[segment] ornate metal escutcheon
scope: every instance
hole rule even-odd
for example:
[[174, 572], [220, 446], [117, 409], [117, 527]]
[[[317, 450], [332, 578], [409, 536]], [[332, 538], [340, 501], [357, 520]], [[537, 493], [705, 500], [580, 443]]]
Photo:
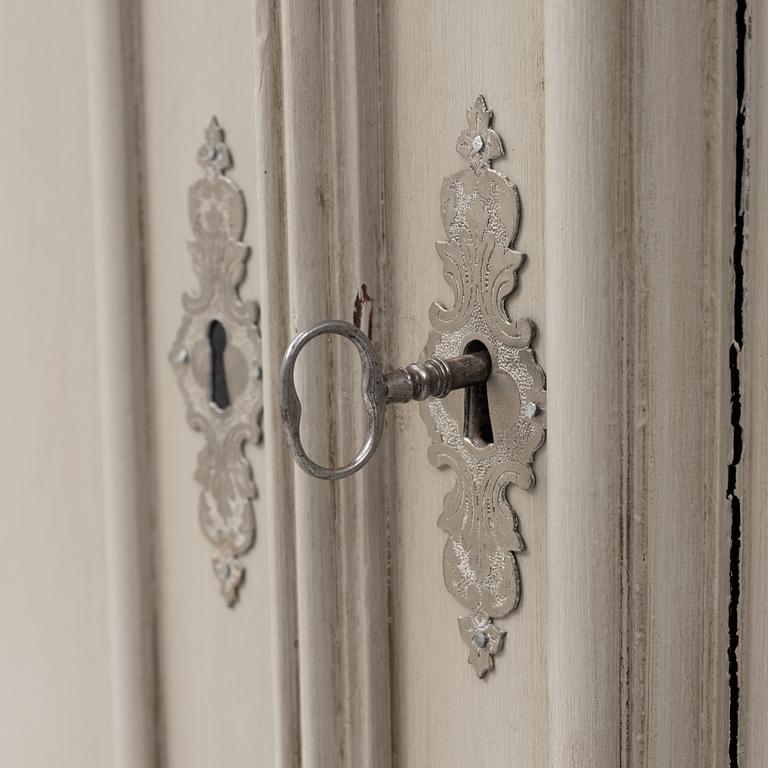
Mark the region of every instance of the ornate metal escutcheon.
[[[361, 469], [376, 449], [383, 429], [385, 405], [418, 400], [432, 440], [428, 458], [437, 468], [450, 467], [456, 475], [456, 486], [445, 498], [439, 525], [448, 535], [443, 558], [443, 575], [448, 590], [468, 611], [458, 619], [460, 634], [469, 649], [469, 661], [481, 679], [494, 667], [494, 658], [503, 645], [505, 634], [494, 622], [516, 608], [520, 598], [520, 574], [515, 554], [525, 549], [516, 514], [506, 494], [511, 484], [527, 490], [534, 486], [533, 459], [545, 439], [546, 379], [533, 351], [534, 324], [529, 320], [508, 315], [508, 299], [517, 286], [517, 274], [525, 256], [514, 248], [522, 213], [518, 188], [490, 164], [504, 153], [500, 137], [491, 126], [492, 113], [480, 95], [468, 112], [468, 128], [461, 132], [456, 148], [470, 166], [443, 180], [441, 195], [441, 215], [447, 239], [436, 243], [446, 279], [455, 294], [451, 308], [434, 302], [429, 311], [432, 328], [425, 351], [425, 361], [383, 375], [372, 344], [362, 332], [344, 321], [326, 321], [295, 336], [286, 353], [281, 372], [281, 411], [288, 444], [299, 466], [321, 479], [342, 479]], [[368, 432], [363, 447], [351, 463], [341, 468], [321, 467], [308, 457], [301, 444], [299, 430], [301, 407], [292, 379], [297, 356], [308, 341], [327, 332], [344, 336], [354, 343], [361, 357], [363, 399], [368, 415]]]
[[206, 442], [199, 454], [194, 479], [200, 484], [199, 517], [204, 534], [216, 548], [212, 566], [225, 602], [234, 605], [245, 571], [240, 557], [252, 546], [256, 532], [252, 501], [257, 492], [249, 462], [244, 453], [244, 442], [258, 443], [261, 439], [262, 387], [261, 349], [257, 303], [240, 299], [239, 291], [250, 249], [241, 240], [245, 223], [245, 202], [240, 188], [224, 174], [231, 165], [231, 154], [215, 116], [205, 131], [205, 140], [196, 157], [205, 174], [188, 189], [188, 211], [194, 238], [187, 243], [200, 284], [197, 294], [184, 294], [182, 301], [185, 315], [169, 356], [187, 405], [187, 419], [192, 428], [203, 433]]
[[428, 356], [451, 357], [481, 344], [489, 352], [493, 368], [484, 393], [475, 394], [489, 413], [492, 436], [472, 427], [473, 393], [423, 402], [421, 411], [433, 441], [428, 456], [435, 466], [452, 468], [458, 482], [445, 499], [439, 525], [448, 535], [443, 557], [444, 581], [450, 593], [469, 611], [458, 619], [460, 634], [469, 649], [469, 660], [481, 678], [493, 668], [495, 655], [502, 647], [505, 635], [494, 622], [517, 608], [520, 596], [520, 575], [516, 556], [525, 546], [518, 528], [518, 517], [506, 497], [509, 484], [530, 490], [535, 479], [532, 467], [535, 453], [545, 440], [546, 379], [531, 347], [535, 328], [529, 319], [511, 319], [507, 313], [507, 297], [517, 288], [517, 271], [526, 255], [513, 249], [520, 224], [521, 205], [518, 188], [490, 164], [503, 154], [501, 139], [491, 125], [492, 114], [481, 95], [467, 113], [468, 127], [458, 136], [457, 151], [467, 160], [469, 167], [443, 180], [441, 195], [441, 216], [447, 240], [435, 243], [448, 281], [455, 295], [453, 307], [432, 304], [429, 314], [433, 329], [425, 349]]

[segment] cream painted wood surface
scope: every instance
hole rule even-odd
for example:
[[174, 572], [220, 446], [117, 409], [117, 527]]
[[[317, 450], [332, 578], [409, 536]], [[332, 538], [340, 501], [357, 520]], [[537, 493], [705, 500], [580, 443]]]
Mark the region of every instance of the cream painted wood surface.
[[[0, 603], [0, 763], [35, 768], [208, 768], [405, 768], [510, 765], [562, 768], [722, 768], [729, 765], [728, 623], [731, 509], [726, 482], [732, 447], [729, 353], [733, 336], [737, 6], [730, 0], [621, 3], [616, 0], [393, 0], [69, 1], [52, 8], [9, 0], [0, 34], [0, 91], [12, 117], [1, 130], [9, 152], [0, 218], [0, 299], [6, 360], [16, 361], [2, 377], [12, 437], [2, 443], [4, 510], [0, 517]], [[536, 457], [536, 488], [510, 491], [527, 548], [519, 557], [523, 596], [518, 609], [498, 623], [508, 634], [494, 672], [478, 681], [456, 627], [460, 606], [444, 588], [441, 563], [445, 537], [436, 522], [454, 479], [428, 465], [428, 434], [415, 405], [392, 407], [380, 453], [359, 475], [336, 484], [313, 480], [292, 464], [280, 432], [277, 379], [281, 355], [294, 332], [328, 318], [350, 319], [362, 284], [372, 298], [372, 337], [388, 369], [418, 359], [429, 335], [428, 305], [451, 300], [434, 243], [443, 237], [439, 198], [442, 179], [465, 165], [454, 149], [467, 109], [483, 93], [507, 152], [496, 164], [520, 189], [523, 213], [517, 248], [528, 255], [509, 309], [536, 322], [536, 353], [548, 377], [548, 441]], [[264, 445], [246, 449], [260, 493], [254, 503], [257, 531], [238, 605], [226, 608], [211, 570], [212, 549], [200, 531], [193, 473], [204, 438], [190, 430], [168, 354], [182, 317], [181, 294], [197, 286], [188, 249], [187, 188], [202, 175], [195, 156], [214, 113], [225, 131], [249, 214], [243, 240], [253, 248], [241, 294], [260, 303], [264, 372]], [[736, 475], [743, 512], [739, 617], [740, 767], [759, 768], [766, 758], [765, 481], [765, 221], [765, 13], [751, 2], [748, 69], [744, 350], [740, 357], [745, 450]], [[347, 348], [316, 342], [297, 370], [307, 443], [317, 459], [343, 463], [362, 435], [356, 367]]]
[[[244, 241], [253, 247], [241, 296], [262, 299], [263, 252], [255, 224], [262, 195], [260, 180], [265, 170], [254, 137], [260, 78], [255, 62], [263, 55], [252, 3], [245, 0], [233, 3], [145, 2], [140, 9], [143, 104], [144, 226], [147, 290], [149, 387], [153, 428], [157, 644], [160, 732], [158, 759], [163, 766], [276, 765], [273, 725], [278, 715], [272, 704], [273, 677], [281, 650], [274, 648], [271, 627], [276, 615], [270, 597], [269, 525], [281, 523], [277, 513], [270, 520], [265, 513], [264, 449], [247, 446], [258, 489], [255, 547], [243, 558], [247, 571], [239, 604], [232, 610], [223, 603], [211, 565], [212, 547], [203, 537], [197, 517], [199, 488], [192, 478], [204, 438], [187, 427], [183, 402], [167, 356], [182, 318], [181, 294], [198, 286], [186, 242], [192, 237], [187, 211], [187, 188], [203, 174], [195, 159], [211, 115], [218, 116], [235, 161], [230, 175], [242, 189], [248, 209]], [[288, 632], [278, 640], [291, 650], [296, 639]]]
[[741, 554], [741, 590], [738, 657], [741, 704], [739, 716], [739, 765], [748, 768], [764, 765], [768, 759], [768, 658], [766, 651], [768, 590], [768, 537], [766, 533], [768, 491], [765, 481], [768, 426], [768, 349], [765, 344], [768, 324], [768, 223], [764, 203], [768, 198], [768, 85], [766, 77], [768, 34], [768, 15], [764, 6], [756, 5], [751, 8], [751, 36], [746, 45], [747, 70], [747, 92], [745, 100], [745, 170], [743, 178], [743, 196], [745, 238], [744, 251], [744, 340], [740, 360], [744, 452], [737, 489], [742, 501]]
[[[9, 765], [66, 765], [103, 766], [110, 761], [109, 652], [101, 500], [99, 417], [97, 379], [93, 255], [92, 250], [84, 14], [79, 3], [63, 3], [50, 11], [46, 28], [39, 25], [41, 3], [5, 3], [0, 46], [0, 84], [6, 115], [1, 131], [4, 143], [13, 149], [5, 163], [6, 183], [2, 185], [0, 307], [4, 353], [2, 399], [7, 409], [1, 450], [3, 497], [0, 527], [3, 621], [0, 658], [0, 762]], [[56, 71], [28, 45], [32, 36], [59, 61]], [[72, 294], [82, 297], [73, 307]], [[80, 706], [69, 705], [74, 696]]]
[[0, 30], [0, 91], [5, 112], [0, 134], [8, 150], [0, 193], [0, 319], [3, 356], [0, 396], [5, 407], [0, 455], [2, 498], [0, 506], [0, 765], [37, 767], [57, 765], [102, 768], [112, 763], [110, 628], [104, 536], [101, 423], [94, 229], [93, 224], [85, 9], [81, 2], [48, 3], [4, 2]]
[[[466, 126], [466, 111], [479, 92], [484, 94], [508, 154], [494, 165], [520, 187], [523, 215], [516, 248], [528, 254], [512, 305], [515, 316], [530, 317], [539, 328], [536, 352], [547, 371], [550, 337], [543, 303], [544, 249], [544, 160], [543, 17], [540, 3], [488, 3], [480, 15], [494, 23], [481, 23], [470, 3], [413, 4], [408, 2], [387, 4], [382, 13], [386, 179], [386, 223], [390, 286], [386, 318], [393, 364], [419, 358], [429, 332], [428, 307], [437, 298], [450, 307], [451, 296], [433, 243], [444, 238], [440, 214], [440, 185], [444, 177], [465, 167], [465, 161], [454, 151], [458, 135]], [[481, 682], [466, 660], [467, 653], [456, 626], [461, 607], [443, 586], [442, 561], [445, 533], [436, 526], [444, 496], [455, 483], [449, 472], [439, 473], [426, 462], [428, 437], [417, 408], [404, 406], [390, 414], [394, 487], [390, 522], [392, 549], [393, 740], [398, 765], [489, 765], [499, 759], [524, 765], [547, 765], [550, 756], [547, 732], [547, 523], [548, 447], [538, 453], [535, 465], [537, 485], [531, 494], [514, 488], [510, 499], [519, 516], [527, 549], [519, 558], [523, 595], [519, 608], [498, 624], [508, 632], [504, 651], [497, 657], [496, 670]]]
[[628, 317], [633, 339], [628, 349], [631, 389], [629, 489], [633, 496], [627, 509], [628, 677], [630, 732], [635, 738], [625, 744], [630, 764], [725, 765], [728, 758], [727, 632], [729, 517], [726, 482], [731, 446], [728, 352], [733, 335], [733, 229], [734, 225], [736, 78], [735, 8], [729, 4], [690, 3], [674, 8], [662, 3], [649, 3], [633, 16], [635, 63], [631, 84], [632, 188], [632, 271], [628, 278], [633, 295]]
[[[537, 462], [538, 490], [513, 497], [530, 552], [520, 558], [525, 598], [505, 624], [511, 634], [493, 677], [480, 686], [467, 669], [444, 670], [461, 649], [449, 630], [455, 608], [443, 592], [438, 569], [442, 538], [432, 527], [446, 482], [425, 474], [419, 461], [418, 418], [412, 412], [399, 415], [396, 433], [397, 505], [393, 515], [393, 699], [395, 747], [402, 764], [489, 764], [494, 755], [520, 755], [522, 764], [583, 765], [722, 765], [727, 746], [726, 613], [727, 530], [724, 486], [728, 451], [729, 265], [733, 178], [734, 46], [730, 7], [689, 3], [684, 11], [647, 2], [628, 15], [620, 3], [546, 3], [544, 7], [488, 7], [489, 29], [474, 21], [468, 4], [387, 6], [383, 13], [385, 82], [388, 147], [387, 232], [393, 289], [389, 311], [399, 359], [407, 359], [426, 332], [425, 309], [441, 281], [431, 242], [440, 235], [434, 191], [432, 219], [424, 219], [425, 177], [443, 176], [457, 161], [449, 154], [463, 108], [478, 90], [486, 94], [509, 153], [499, 165], [520, 187], [525, 212], [518, 246], [529, 254], [514, 310], [536, 319], [549, 392], [549, 444]], [[411, 113], [429, 125], [429, 143], [415, 143]], [[662, 88], [658, 84], [669, 71], [684, 73]]]
[[132, 64], [135, 19], [121, 3], [90, 0], [85, 5], [90, 162], [91, 166], [94, 276], [99, 397], [101, 423], [102, 503], [108, 601], [112, 745], [111, 764], [116, 768], [150, 765], [155, 755], [157, 706], [153, 650], [152, 557], [146, 395], [145, 316], [134, 308], [143, 305], [138, 134], [135, 122], [139, 101]]

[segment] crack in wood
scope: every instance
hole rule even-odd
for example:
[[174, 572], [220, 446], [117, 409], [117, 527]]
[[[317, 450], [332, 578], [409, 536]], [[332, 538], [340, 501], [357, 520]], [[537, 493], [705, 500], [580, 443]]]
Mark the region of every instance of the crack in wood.
[[745, 245], [745, 214], [748, 190], [748, 169], [745, 163], [747, 140], [745, 133], [748, 94], [745, 87], [748, 12], [747, 0], [738, 0], [736, 10], [737, 46], [736, 54], [737, 98], [735, 165], [735, 224], [732, 266], [734, 286], [733, 315], [734, 339], [729, 349], [729, 361], [731, 394], [732, 456], [728, 467], [727, 496], [731, 506], [731, 537], [729, 574], [728, 645], [729, 712], [729, 768], [739, 768], [739, 714], [740, 702], [739, 679], [739, 604], [741, 588], [741, 500], [737, 492], [738, 470], [743, 454], [743, 436], [740, 367], [739, 357], [744, 345], [743, 314], [745, 293], [743, 256]]

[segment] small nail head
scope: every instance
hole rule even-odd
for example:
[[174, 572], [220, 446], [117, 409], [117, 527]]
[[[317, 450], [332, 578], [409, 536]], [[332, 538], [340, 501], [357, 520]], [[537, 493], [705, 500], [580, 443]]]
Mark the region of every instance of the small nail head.
[[224, 561], [219, 561], [216, 565], [216, 571], [218, 575], [221, 579], [225, 580], [229, 577], [230, 573], [230, 567], [228, 563]]

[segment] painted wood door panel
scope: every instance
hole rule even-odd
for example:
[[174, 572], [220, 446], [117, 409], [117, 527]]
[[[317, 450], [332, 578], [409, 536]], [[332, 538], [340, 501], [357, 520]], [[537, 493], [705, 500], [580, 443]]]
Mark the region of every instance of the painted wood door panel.
[[[3, 517], [8, 615], [31, 619], [4, 634], [4, 675], [23, 692], [17, 700], [0, 691], [0, 728], [23, 721], [0, 745], [2, 764], [107, 765], [117, 768], [191, 768], [215, 765], [293, 768], [392, 768], [515, 765], [568, 768], [714, 767], [763, 765], [765, 753], [765, 537], [762, 531], [764, 380], [763, 146], [765, 13], [731, 0], [624, 3], [613, 0], [360, 0], [86, 1], [40, 32], [57, 56], [55, 72], [7, 40], [9, 72], [23, 60], [33, 89], [3, 75], [10, 103], [33, 114], [26, 132], [10, 122], [8, 145], [23, 140], [24, 160], [12, 156], [7, 210], [22, 196], [32, 214], [5, 219], [11, 250], [27, 255], [25, 234], [45, 219], [38, 254], [2, 260], [5, 326], [24, 325], [57, 366], [56, 400], [42, 385], [45, 366], [10, 338], [20, 378], [5, 377], [7, 401], [37, 404], [13, 416], [2, 464], [10, 469], [9, 502], [26, 514]], [[420, 358], [430, 330], [429, 306], [452, 300], [434, 242], [442, 239], [441, 180], [466, 166], [455, 145], [477, 95], [484, 94], [506, 152], [494, 165], [520, 189], [523, 218], [515, 246], [527, 256], [508, 310], [537, 324], [536, 353], [547, 373], [547, 444], [537, 455], [535, 489], [509, 491], [527, 548], [519, 555], [523, 599], [499, 624], [508, 634], [493, 671], [478, 681], [457, 628], [461, 608], [442, 582], [445, 534], [436, 523], [454, 479], [429, 464], [427, 430], [415, 405], [391, 407], [380, 452], [362, 472], [335, 485], [312, 479], [293, 465], [281, 433], [278, 378], [280, 359], [294, 333], [327, 318], [352, 320], [359, 296], [369, 296], [371, 336], [386, 369]], [[213, 114], [223, 127], [248, 212], [242, 240], [252, 248], [241, 295], [259, 302], [264, 386], [263, 444], [246, 448], [257, 485], [255, 546], [242, 557], [247, 575], [234, 609], [222, 601], [198, 518], [198, 487], [193, 477], [203, 437], [191, 430], [168, 356], [182, 316], [181, 295], [197, 286], [189, 249], [188, 187], [201, 176], [195, 157]], [[338, 342], [311, 345], [297, 370], [305, 442], [316, 459], [340, 464], [352, 456], [363, 430], [354, 353]], [[22, 591], [11, 588], [26, 560], [15, 543], [35, 533], [37, 507], [57, 509], [35, 554], [39, 568]], [[12, 8], [13, 25], [32, 35], [38, 8]], [[39, 304], [22, 296], [43, 296], [60, 320], [41, 330]], [[8, 663], [37, 642], [42, 665]], [[68, 108], [54, 143], [40, 126]], [[29, 458], [43, 439], [54, 452], [41, 467]], [[48, 722], [48, 739], [27, 744], [36, 721]], [[737, 733], [730, 721], [737, 675], [741, 690]], [[78, 708], [60, 692], [78, 689]], [[62, 430], [45, 437], [58, 413]], [[729, 582], [739, 576], [739, 604]], [[748, 75], [739, 92], [739, 61]]]
[[735, 382], [740, 398], [739, 437], [743, 439], [741, 456], [734, 454], [734, 494], [740, 515], [737, 525], [733, 526], [732, 537], [739, 545], [739, 563], [731, 571], [731, 579], [738, 579], [740, 601], [730, 617], [738, 634], [738, 645], [734, 647], [732, 677], [739, 690], [738, 727], [736, 744], [739, 766], [750, 768], [765, 764], [768, 757], [768, 657], [766, 650], [768, 579], [766, 524], [766, 492], [765, 473], [767, 421], [766, 400], [768, 375], [766, 341], [768, 268], [765, 202], [768, 192], [768, 101], [766, 97], [766, 43], [768, 39], [768, 16], [763, 6], [750, 4], [743, 10], [744, 116], [741, 140], [743, 148], [743, 174], [739, 180], [742, 243], [733, 255], [741, 255], [742, 280], [738, 306], [743, 323], [736, 335], [733, 356], [740, 377]]
[[[186, 257], [177, 251], [172, 271], [159, 260], [186, 231], [176, 180], [192, 156], [167, 150], [166, 131], [195, 145], [197, 103], [208, 102], [227, 128], [238, 163], [232, 173], [255, 204], [257, 228], [244, 237], [266, 248], [261, 281], [252, 284], [264, 307], [266, 439], [263, 458], [255, 452], [269, 532], [252, 557], [272, 587], [256, 586], [241, 615], [216, 619], [218, 607], [176, 600], [192, 573], [207, 583], [201, 539], [192, 525], [183, 555], [177, 537], [183, 513], [159, 523], [161, 678], [167, 690], [167, 760], [212, 755], [219, 728], [233, 740], [246, 712], [269, 706], [242, 687], [242, 652], [254, 647], [248, 680], [270, 685], [276, 706], [262, 724], [278, 764], [339, 765], [464, 765], [516, 759], [527, 765], [720, 765], [727, 749], [727, 505], [725, 495], [730, 420], [727, 351], [731, 336], [731, 250], [735, 42], [730, 5], [689, 2], [683, 10], [649, 2], [629, 10], [614, 2], [504, 4], [436, 3], [343, 4], [287, 1], [256, 5], [250, 28], [245, 5], [234, 36], [225, 20], [198, 8], [183, 35], [170, 24], [172, 8], [146, 7], [143, 19], [147, 92], [148, 234], [152, 309], [151, 358], [158, 361], [177, 309], [165, 301], [170, 284], [190, 275]], [[504, 622], [508, 644], [488, 680], [477, 681], [456, 631], [456, 605], [443, 587], [440, 563], [444, 537], [435, 524], [451, 479], [426, 463], [427, 434], [414, 408], [393, 410], [381, 455], [358, 477], [331, 487], [287, 465], [275, 408], [277, 363], [290, 334], [328, 317], [350, 319], [362, 283], [373, 298], [373, 339], [392, 366], [418, 356], [427, 338], [429, 303], [447, 296], [433, 242], [441, 237], [438, 185], [463, 162], [453, 149], [468, 106], [483, 92], [508, 152], [497, 166], [520, 187], [524, 218], [517, 245], [529, 255], [511, 306], [539, 326], [538, 351], [548, 375], [550, 436], [537, 462], [538, 485], [532, 494], [512, 493], [528, 549], [520, 559], [524, 588], [522, 605]], [[316, 452], [341, 459], [360, 420], [346, 405], [356, 397], [345, 354], [335, 345], [306, 363], [299, 384]], [[174, 438], [181, 406], [159, 362], [152, 373], [158, 418], [158, 500], [165, 507], [183, 482], [182, 457]], [[225, 637], [233, 644], [221, 675], [242, 697], [240, 714], [208, 711], [208, 728], [189, 734], [204, 712], [200, 698], [213, 674], [199, 667]], [[236, 77], [253, 63], [254, 101]], [[286, 636], [296, 640], [295, 656], [281, 645]], [[254, 124], [253, 145], [238, 142]], [[681, 75], [658, 89], [670, 68]], [[272, 632], [253, 639], [267, 620]]]
[[[436, 300], [452, 305], [434, 242], [445, 238], [440, 215], [440, 186], [442, 178], [465, 168], [465, 161], [455, 150], [458, 135], [466, 126], [466, 112], [480, 92], [484, 95], [507, 153], [493, 164], [519, 187], [522, 203], [522, 223], [515, 247], [528, 255], [510, 304], [516, 317], [530, 317], [538, 327], [537, 353], [546, 371], [549, 341], [543, 299], [545, 257], [543, 230], [544, 119], [543, 14], [539, 3], [509, 5], [501, 2], [474, 9], [468, 4], [388, 4], [382, 15], [383, 118], [385, 125], [387, 258], [389, 266], [387, 329], [392, 362], [416, 359], [422, 352], [430, 329], [427, 309]], [[527, 548], [518, 558], [523, 590], [519, 608], [498, 623], [508, 634], [493, 671], [481, 682], [470, 665], [456, 625], [460, 607], [443, 585], [442, 562], [445, 534], [437, 526], [443, 498], [455, 482], [452, 472], [438, 472], [426, 460], [429, 439], [417, 409], [404, 407], [389, 414], [394, 491], [390, 505], [392, 560], [392, 699], [395, 754], [399, 765], [489, 765], [501, 755], [527, 765], [546, 765], [549, 759], [546, 650], [547, 580], [547, 447], [536, 458], [537, 485], [531, 494], [514, 488], [510, 494]]]
[[94, 245], [85, 14], [79, 2], [64, 2], [47, 9], [43, 3], [6, 2], [0, 32], [0, 87], [5, 115], [0, 134], [9, 149], [0, 199], [0, 319], [3, 356], [0, 396], [5, 406], [0, 461], [0, 606], [0, 764], [41, 768], [52, 765], [98, 768], [111, 762], [109, 601], [104, 546], [101, 417], [99, 405], [98, 312], [94, 285], [97, 253]]
[[[522, 558], [524, 601], [507, 621], [508, 643], [494, 674], [479, 686], [468, 668], [444, 669], [461, 650], [451, 636], [452, 608], [437, 572], [443, 541], [434, 527], [436, 503], [452, 482], [423, 471], [424, 433], [414, 413], [394, 415], [395, 501], [392, 506], [393, 619], [392, 698], [395, 749], [403, 764], [489, 764], [494, 755], [516, 756], [524, 764], [576, 765], [630, 763], [722, 764], [726, 742], [725, 609], [727, 554], [725, 483], [728, 447], [729, 254], [732, 207], [734, 68], [730, 7], [683, 15], [650, 3], [627, 14], [617, 3], [549, 4], [487, 7], [479, 17], [466, 4], [389, 5], [382, 13], [382, 60], [387, 169], [386, 224], [391, 281], [388, 300], [393, 361], [417, 353], [426, 325], [424, 309], [442, 287], [432, 243], [441, 236], [433, 192], [433, 217], [424, 218], [429, 202], [424, 178], [442, 176], [457, 165], [450, 149], [474, 92], [484, 92], [508, 151], [497, 165], [520, 186], [524, 218], [517, 246], [530, 255], [511, 306], [538, 324], [541, 359], [548, 376], [550, 430], [534, 494], [513, 497], [529, 550]], [[404, 116], [416, 113], [430, 126], [428, 143]], [[661, 91], [656, 84], [670, 68], [682, 74]]]
[[[537, 314], [550, 393], [560, 393], [548, 410], [563, 428], [551, 431], [546, 451], [549, 471], [546, 542], [548, 610], [539, 630], [546, 639], [548, 689], [530, 697], [520, 717], [541, 701], [548, 710], [546, 737], [532, 738], [529, 749], [546, 742], [552, 764], [614, 763], [622, 753], [627, 761], [674, 759], [682, 764], [724, 760], [727, 738], [725, 652], [727, 525], [725, 478], [729, 448], [727, 348], [730, 341], [730, 273], [735, 55], [731, 7], [710, 8], [691, 25], [688, 17], [650, 3], [628, 15], [610, 3], [572, 5], [546, 4], [543, 18], [544, 134], [544, 301]], [[461, 57], [474, 29], [448, 25], [450, 6], [424, 10], [424, 22], [410, 5], [390, 37], [405, 48], [392, 56], [396, 76], [383, 87], [406, 105], [385, 103], [385, 114], [437, 113], [435, 135], [442, 137], [448, 117], [423, 82], [449, 71], [454, 86], [471, 66]], [[400, 139], [403, 161], [388, 179], [387, 237], [409, 302], [429, 280], [415, 280], [410, 261], [397, 262], [406, 244], [396, 240], [401, 228], [427, 252], [435, 235], [418, 219], [422, 152], [443, 172], [434, 141], [414, 152], [412, 134], [399, 120], [387, 128], [396, 157]], [[422, 678], [439, 687], [415, 628], [422, 612], [433, 608], [429, 599], [401, 598], [394, 566], [395, 612], [404, 599], [404, 635], [393, 630], [393, 711], [403, 703], [396, 693], [402, 663], [405, 701]], [[394, 542], [393, 562], [415, 569], [402, 580], [411, 596], [413, 583], [425, 579], [426, 558], [406, 554], [428, 532], [422, 518], [400, 522], [411, 493], [428, 493], [429, 486], [414, 468], [409, 439], [398, 432], [396, 450], [408, 455], [393, 517], [408, 531]], [[462, 759], [461, 747], [450, 740], [460, 725], [414, 728], [432, 713], [415, 703], [403, 713], [405, 762], [446, 750], [445, 765]], [[517, 92], [526, 90], [525, 68], [510, 52], [493, 60]], [[424, 39], [437, 18], [444, 39], [435, 51]], [[670, 67], [683, 74], [662, 91], [654, 85]], [[526, 213], [537, 198], [534, 177], [531, 191], [519, 180]], [[510, 694], [491, 712], [515, 712], [516, 699]], [[417, 336], [409, 310], [403, 340], [410, 345]], [[535, 249], [524, 242], [531, 219], [525, 217], [520, 246], [535, 258]], [[494, 39], [491, 32], [469, 48], [485, 52]], [[500, 727], [489, 739], [502, 744], [510, 728]], [[500, 107], [486, 86], [485, 92], [499, 119]], [[383, 61], [389, 52], [385, 11]], [[690, 420], [705, 401], [707, 417]], [[408, 666], [411, 652], [427, 667]], [[702, 448], [680, 452], [677, 441]], [[527, 30], [522, 21], [513, 19], [508, 28]], [[410, 436], [415, 423], [406, 420], [403, 433]]]
[[273, 678], [268, 533], [270, 522], [264, 511], [264, 449], [250, 445], [246, 449], [257, 487], [255, 546], [243, 557], [246, 573], [239, 602], [231, 609], [224, 604], [211, 568], [212, 546], [202, 535], [198, 518], [199, 487], [192, 477], [205, 438], [189, 429], [174, 373], [167, 359], [182, 317], [181, 294], [198, 289], [187, 241], [193, 238], [187, 210], [187, 189], [202, 175], [196, 157], [212, 114], [218, 117], [234, 160], [228, 174], [242, 190], [246, 205], [246, 225], [242, 240], [252, 248], [241, 296], [262, 301], [261, 262], [268, 257], [259, 241], [257, 204], [263, 170], [254, 136], [259, 76], [255, 61], [263, 42], [258, 39], [253, 2], [233, 3], [143, 3], [140, 16], [143, 93], [144, 223], [148, 309], [148, 349], [155, 477], [155, 537], [157, 665], [161, 730], [159, 761], [166, 766], [254, 765], [274, 763], [272, 699]]

